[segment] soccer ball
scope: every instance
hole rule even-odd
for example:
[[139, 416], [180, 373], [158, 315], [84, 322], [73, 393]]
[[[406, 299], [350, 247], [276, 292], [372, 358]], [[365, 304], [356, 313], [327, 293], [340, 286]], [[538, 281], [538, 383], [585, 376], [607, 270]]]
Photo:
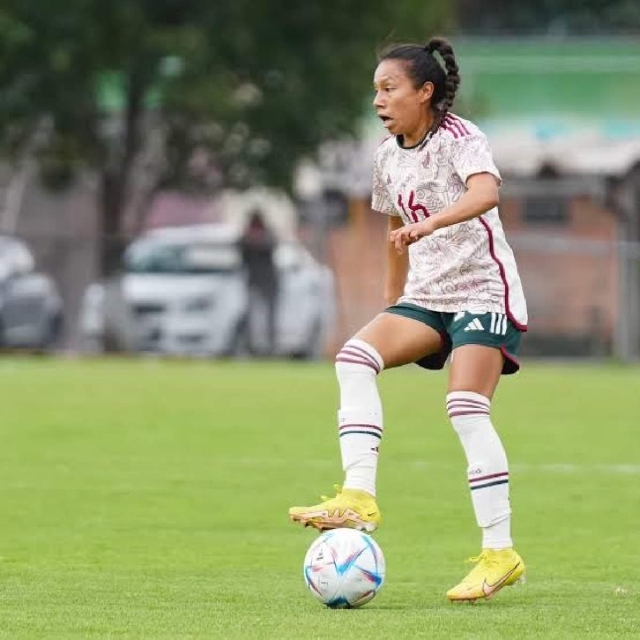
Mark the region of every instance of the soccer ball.
[[381, 549], [371, 536], [358, 530], [347, 528], [340, 528], [325, 532], [314, 541], [307, 552], [304, 561], [304, 580], [311, 593], [324, 604], [331, 608], [356, 608], [372, 600], [384, 582], [385, 574], [385, 561]]

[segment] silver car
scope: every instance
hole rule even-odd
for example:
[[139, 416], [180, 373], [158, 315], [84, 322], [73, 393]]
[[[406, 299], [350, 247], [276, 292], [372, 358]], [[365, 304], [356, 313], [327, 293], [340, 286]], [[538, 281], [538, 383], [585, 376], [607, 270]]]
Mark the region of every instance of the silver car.
[[[182, 355], [209, 356], [242, 355], [248, 344], [259, 345], [268, 339], [264, 313], [248, 313], [250, 304], [238, 241], [240, 232], [236, 227], [217, 224], [150, 230], [131, 244], [124, 253], [122, 275], [108, 282], [92, 284], [85, 293], [80, 322], [85, 345], [92, 350], [104, 350], [107, 333], [120, 335], [120, 342], [137, 351]], [[276, 248], [275, 260], [279, 276], [279, 292], [276, 316], [276, 354], [311, 359], [321, 355], [333, 326], [335, 313], [334, 280], [331, 270], [315, 260], [302, 244], [295, 242], [280, 242]]]
[[8, 236], [0, 236], [0, 347], [15, 348], [45, 349], [54, 346], [59, 339], [62, 327], [62, 301], [55, 283], [51, 277], [36, 270], [34, 257], [25, 243], [18, 239]]

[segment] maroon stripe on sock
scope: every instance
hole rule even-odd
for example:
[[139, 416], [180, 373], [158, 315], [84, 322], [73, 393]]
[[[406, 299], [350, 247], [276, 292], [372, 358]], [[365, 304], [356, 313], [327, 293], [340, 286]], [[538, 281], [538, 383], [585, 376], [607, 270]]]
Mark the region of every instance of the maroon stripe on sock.
[[489, 407], [476, 406], [466, 405], [451, 405], [446, 408], [449, 414], [453, 411], [474, 411], [482, 413], [490, 413]]
[[491, 412], [488, 406], [475, 405], [454, 404], [446, 407], [448, 412], [456, 411], [461, 410], [466, 411]]
[[476, 407], [485, 408], [489, 408], [489, 402], [484, 402], [473, 400], [456, 399], [452, 399], [447, 401], [447, 406], [451, 406], [456, 405]]
[[489, 487], [501, 485], [510, 483], [507, 477], [506, 479], [497, 480], [483, 484], [475, 484], [470, 486], [470, 490], [473, 491], [480, 489], [489, 488]]
[[490, 411], [490, 406], [481, 404], [456, 402], [452, 402], [447, 404], [447, 409], [449, 412], [455, 410], [467, 410]]
[[458, 397], [448, 398], [447, 403], [458, 402], [462, 402], [476, 404], [487, 405], [490, 403], [489, 400], [481, 400], [472, 398]]
[[491, 479], [504, 477], [509, 475], [509, 471], [505, 472], [502, 472], [471, 478], [468, 479], [470, 483], [474, 483]]
[[380, 370], [378, 364], [372, 359], [354, 351], [351, 351], [344, 349], [339, 353], [345, 356], [350, 357], [362, 360], [362, 361], [366, 361], [369, 366], [374, 369], [378, 374]]
[[346, 363], [359, 364], [371, 368], [377, 375], [380, 371], [369, 362], [364, 360], [358, 360], [351, 358], [341, 357], [339, 354], [336, 358], [336, 362], [342, 362]]
[[341, 430], [350, 428], [354, 427], [359, 428], [365, 428], [374, 430], [381, 433], [383, 430], [381, 426], [368, 424], [353, 423], [349, 424], [341, 425], [339, 428], [340, 432]]
[[488, 416], [491, 414], [487, 411], [469, 410], [470, 411], [454, 410], [448, 413], [449, 417], [454, 417], [458, 416], [471, 415], [483, 416], [484, 415]]
[[[375, 438], [382, 441], [382, 433], [378, 434], [378, 433], [372, 431], [362, 430], [355, 428], [339, 433], [339, 437], [341, 438], [345, 436], [354, 435], [367, 435]], [[377, 452], [377, 447], [370, 450]]]
[[348, 355], [351, 355], [365, 358], [375, 367], [378, 372], [380, 371], [380, 366], [376, 359], [369, 353], [365, 350], [359, 347], [347, 344], [342, 348], [341, 352]]

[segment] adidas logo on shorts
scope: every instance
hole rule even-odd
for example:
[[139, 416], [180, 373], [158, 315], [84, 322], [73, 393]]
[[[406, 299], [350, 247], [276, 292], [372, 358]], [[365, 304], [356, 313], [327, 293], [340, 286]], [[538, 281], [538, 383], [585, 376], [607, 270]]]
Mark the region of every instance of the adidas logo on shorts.
[[477, 317], [470, 322], [468, 324], [465, 328], [464, 330], [465, 332], [474, 331], [484, 331], [485, 329], [483, 325]]

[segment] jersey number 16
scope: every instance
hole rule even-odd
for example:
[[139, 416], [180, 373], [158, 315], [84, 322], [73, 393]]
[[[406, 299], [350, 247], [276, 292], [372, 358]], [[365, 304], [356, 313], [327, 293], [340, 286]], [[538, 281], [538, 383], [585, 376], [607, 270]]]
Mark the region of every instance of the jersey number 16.
[[418, 222], [422, 219], [427, 219], [430, 215], [427, 208], [423, 205], [415, 202], [415, 192], [411, 190], [406, 208], [403, 199], [402, 194], [398, 194], [398, 205], [407, 219], [413, 222]]

